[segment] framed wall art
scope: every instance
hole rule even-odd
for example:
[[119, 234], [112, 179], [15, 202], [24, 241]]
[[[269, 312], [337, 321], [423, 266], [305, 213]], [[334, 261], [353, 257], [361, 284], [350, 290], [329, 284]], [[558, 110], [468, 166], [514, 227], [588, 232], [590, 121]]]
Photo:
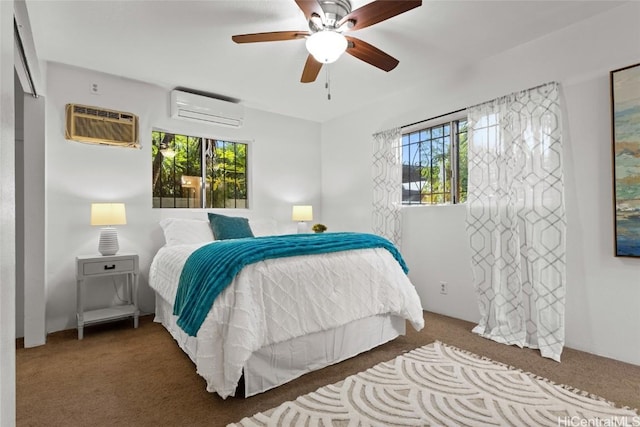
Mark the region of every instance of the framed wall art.
[[626, 257], [640, 257], [640, 63], [615, 70], [610, 72], [612, 127], [615, 216], [615, 256]]

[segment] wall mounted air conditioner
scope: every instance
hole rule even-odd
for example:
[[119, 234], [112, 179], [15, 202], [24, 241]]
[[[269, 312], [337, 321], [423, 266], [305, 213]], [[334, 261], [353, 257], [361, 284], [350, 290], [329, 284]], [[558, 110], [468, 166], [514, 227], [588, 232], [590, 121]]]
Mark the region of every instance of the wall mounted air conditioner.
[[204, 96], [177, 90], [173, 90], [170, 95], [171, 115], [174, 118], [178, 118], [237, 128], [242, 126], [244, 117], [244, 109], [242, 105]]
[[67, 104], [65, 109], [66, 111], [66, 124], [65, 135], [66, 139], [87, 143], [111, 145], [139, 148], [138, 116], [130, 113], [89, 106], [74, 104]]

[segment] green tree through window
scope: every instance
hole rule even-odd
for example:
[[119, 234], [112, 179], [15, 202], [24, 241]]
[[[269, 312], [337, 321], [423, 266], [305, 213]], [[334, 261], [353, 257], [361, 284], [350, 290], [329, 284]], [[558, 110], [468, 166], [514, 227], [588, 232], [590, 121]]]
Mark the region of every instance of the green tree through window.
[[199, 137], [195, 137], [154, 130], [152, 134], [152, 173], [153, 207], [163, 208], [248, 208], [247, 171], [247, 144]]
[[460, 119], [413, 131], [402, 135], [402, 203], [407, 205], [420, 204], [440, 204], [461, 203], [466, 201], [467, 193], [467, 119]]

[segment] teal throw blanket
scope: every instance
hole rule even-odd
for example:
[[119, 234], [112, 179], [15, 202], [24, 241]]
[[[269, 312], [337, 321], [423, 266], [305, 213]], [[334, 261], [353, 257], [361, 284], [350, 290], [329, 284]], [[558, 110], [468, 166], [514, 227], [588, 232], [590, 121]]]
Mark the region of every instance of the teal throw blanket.
[[245, 265], [268, 259], [293, 256], [328, 253], [355, 249], [376, 248], [384, 248], [392, 254], [406, 274], [408, 269], [398, 249], [388, 239], [372, 234], [343, 232], [337, 233], [302, 234], [233, 239], [217, 241], [199, 248], [189, 256], [181, 273], [173, 312], [178, 318], [177, 324], [190, 336], [195, 336], [210, 310], [216, 297], [228, 286]]

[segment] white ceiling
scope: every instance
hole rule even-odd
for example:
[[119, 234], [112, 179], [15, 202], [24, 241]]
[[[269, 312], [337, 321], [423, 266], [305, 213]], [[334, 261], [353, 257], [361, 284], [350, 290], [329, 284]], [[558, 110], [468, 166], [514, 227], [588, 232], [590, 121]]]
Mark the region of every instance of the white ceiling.
[[[400, 62], [397, 68], [387, 73], [346, 54], [330, 67], [332, 100], [327, 100], [324, 68], [314, 83], [299, 83], [307, 53], [303, 40], [235, 45], [231, 40], [231, 35], [260, 32], [308, 29], [304, 16], [293, 0], [207, 0], [140, 1], [86, 0], [82, 1], [26, 0], [37, 54], [40, 60], [52, 61], [157, 84], [168, 89], [179, 87], [213, 94], [238, 101], [247, 106], [321, 122], [356, 109], [390, 93], [416, 85], [423, 79], [440, 79], [458, 69], [620, 5], [620, 1], [542, 1], [424, 0], [422, 6], [370, 27], [350, 33], [397, 58]], [[352, 0], [353, 10], [370, 0]]]

